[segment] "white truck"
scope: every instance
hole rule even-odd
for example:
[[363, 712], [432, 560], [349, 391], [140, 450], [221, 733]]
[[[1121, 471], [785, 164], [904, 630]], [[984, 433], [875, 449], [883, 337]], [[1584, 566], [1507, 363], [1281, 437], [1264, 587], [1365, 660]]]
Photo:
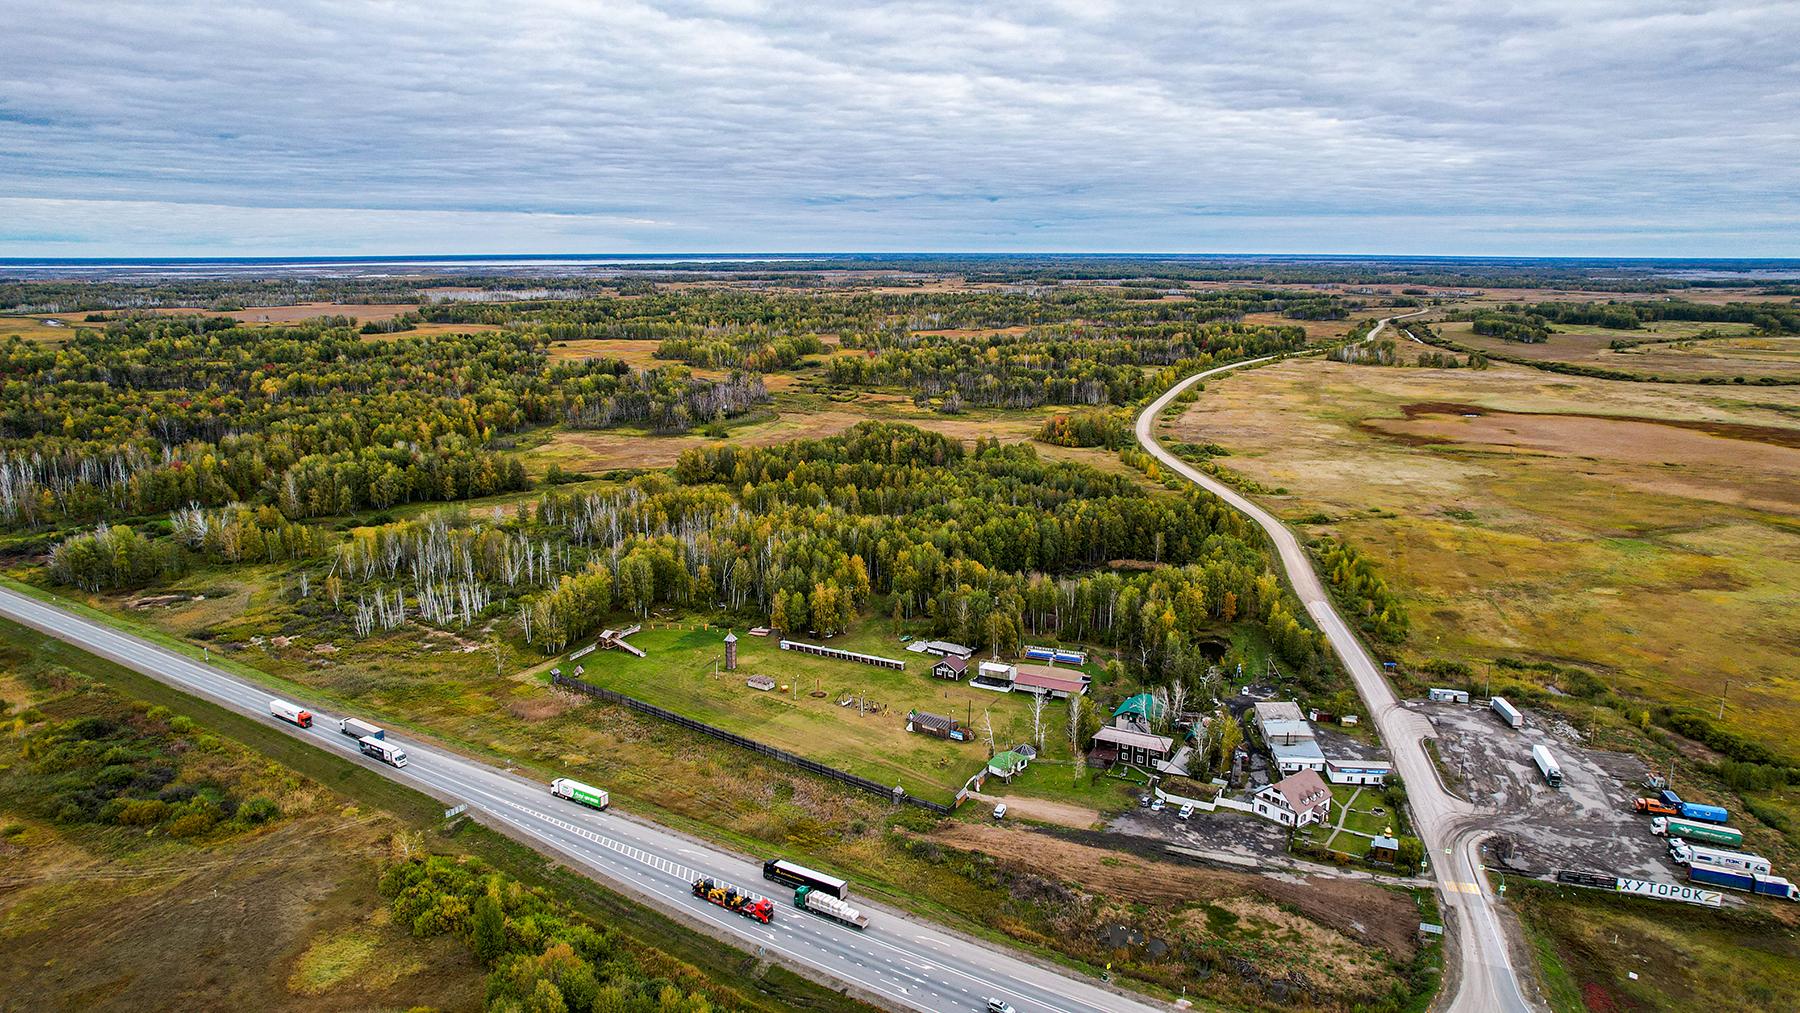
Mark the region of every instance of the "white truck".
[[1534, 761], [1548, 785], [1553, 788], [1560, 788], [1563, 776], [1559, 766], [1548, 748], [1542, 745], [1533, 745], [1531, 752]]
[[367, 722], [352, 718], [345, 718], [338, 721], [340, 733], [359, 740], [365, 737], [380, 739], [385, 737], [384, 729]]
[[1668, 847], [1671, 857], [1677, 864], [1685, 866], [1697, 863], [1717, 867], [1733, 869], [1766, 877], [1772, 875], [1772, 865], [1768, 859], [1753, 854], [1719, 849], [1691, 843], [1679, 838], [1671, 838]]
[[550, 783], [550, 791], [556, 797], [576, 802], [600, 810], [606, 809], [610, 802], [608, 792], [568, 778], [559, 778]]
[[858, 930], [865, 930], [869, 920], [855, 907], [825, 892], [806, 886], [796, 887], [794, 901], [796, 906], [835, 920]]
[[369, 736], [364, 736], [358, 740], [359, 750], [365, 755], [401, 769], [407, 765], [407, 756], [403, 749], [382, 739]]
[[272, 716], [299, 726], [303, 728], [310, 728], [313, 720], [311, 713], [295, 704], [279, 699], [272, 699], [269, 703], [269, 710]]

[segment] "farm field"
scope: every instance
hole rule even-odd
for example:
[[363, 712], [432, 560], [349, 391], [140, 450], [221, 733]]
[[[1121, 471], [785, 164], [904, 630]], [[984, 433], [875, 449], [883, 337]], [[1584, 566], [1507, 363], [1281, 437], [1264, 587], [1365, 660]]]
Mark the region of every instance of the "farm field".
[[[1446, 321], [1432, 325], [1441, 336], [1462, 345], [1538, 361], [1564, 362], [1667, 378], [1694, 377], [1759, 377], [1800, 378], [1800, 338], [1757, 336], [1744, 324], [1710, 324], [1682, 321], [1656, 321], [1633, 331], [1574, 325], [1557, 325], [1549, 339], [1540, 343], [1517, 342], [1474, 333], [1468, 321]], [[1618, 339], [1646, 342], [1617, 350], [1609, 346]]]
[[1800, 730], [1800, 691], [1791, 662], [1800, 646], [1800, 620], [1792, 606], [1800, 587], [1800, 391], [1788, 388], [1741, 389], [1587, 380], [1501, 365], [1485, 371], [1366, 367], [1326, 362], [1289, 362], [1217, 380], [1168, 432], [1172, 440], [1215, 441], [1231, 451], [1226, 468], [1288, 495], [1264, 497], [1273, 508], [1316, 533], [1337, 533], [1372, 556], [1409, 605], [1413, 633], [1400, 655], [1415, 662], [1438, 658], [1471, 663], [1482, 673], [1499, 657], [1581, 666], [1653, 700], [1715, 711], [1729, 680], [1724, 724], [1771, 747], [1785, 749]]

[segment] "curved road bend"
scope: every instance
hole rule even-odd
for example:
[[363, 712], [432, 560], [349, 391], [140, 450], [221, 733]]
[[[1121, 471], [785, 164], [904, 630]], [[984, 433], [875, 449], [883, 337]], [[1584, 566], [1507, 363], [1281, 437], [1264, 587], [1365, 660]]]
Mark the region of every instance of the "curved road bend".
[[[1193, 468], [1162, 447], [1153, 434], [1153, 425], [1174, 398], [1193, 384], [1213, 376], [1279, 358], [1269, 356], [1210, 369], [1184, 379], [1152, 403], [1136, 420], [1136, 439], [1165, 466], [1208, 490], [1251, 518], [1267, 533], [1300, 600], [1328, 639], [1368, 707], [1406, 785], [1422, 839], [1432, 857], [1431, 866], [1446, 904], [1453, 909], [1461, 959], [1455, 994], [1439, 1004], [1450, 1011], [1502, 1010], [1515, 1013], [1532, 1009], [1522, 993], [1479, 856], [1480, 833], [1458, 830], [1458, 821], [1471, 813], [1468, 805], [1444, 791], [1422, 742], [1432, 734], [1426, 718], [1399, 706], [1392, 690], [1357, 638], [1335, 610], [1297, 537], [1276, 517], [1217, 480]], [[1375, 340], [1395, 317], [1382, 319], [1365, 340]]]
[[[308, 706], [316, 720], [309, 730], [276, 720], [268, 714], [270, 691], [142, 639], [1, 587], [0, 615], [181, 690], [272, 725], [316, 747], [354, 758], [391, 778], [446, 802], [465, 804], [488, 823], [539, 850], [556, 855], [582, 871], [747, 950], [847, 986], [889, 1008], [935, 1012], [980, 1009], [986, 996], [1004, 997], [1023, 1013], [1074, 1013], [1091, 1010], [1149, 1013], [1167, 1006], [1133, 998], [994, 947], [851, 897], [872, 919], [865, 933], [793, 908], [790, 893], [762, 879], [760, 865], [615, 810], [600, 813], [549, 796], [547, 786], [454, 753], [394, 736], [408, 753], [409, 765], [399, 771], [361, 756], [354, 740], [338, 732], [335, 718]], [[775, 920], [767, 927], [690, 896], [690, 882], [703, 874], [773, 898], [778, 903]]]

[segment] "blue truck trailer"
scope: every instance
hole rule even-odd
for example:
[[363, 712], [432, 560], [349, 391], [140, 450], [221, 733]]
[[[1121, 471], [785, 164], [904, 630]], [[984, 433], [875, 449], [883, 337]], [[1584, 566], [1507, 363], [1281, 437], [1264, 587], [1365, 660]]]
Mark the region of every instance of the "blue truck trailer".
[[1729, 821], [1729, 813], [1725, 808], [1717, 806], [1684, 802], [1678, 806], [1679, 815], [1683, 818], [1692, 821], [1703, 822], [1723, 825]]
[[1738, 890], [1790, 900], [1800, 901], [1800, 889], [1782, 877], [1764, 875], [1696, 862], [1689, 866], [1689, 878], [1692, 882]]

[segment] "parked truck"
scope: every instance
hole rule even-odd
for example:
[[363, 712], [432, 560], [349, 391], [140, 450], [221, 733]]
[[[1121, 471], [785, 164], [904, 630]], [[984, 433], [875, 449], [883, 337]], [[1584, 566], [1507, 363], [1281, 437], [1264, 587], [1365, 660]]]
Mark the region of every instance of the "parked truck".
[[550, 791], [554, 796], [579, 803], [600, 810], [605, 810], [610, 802], [608, 792], [568, 778], [559, 778], [550, 783]]
[[1800, 901], [1800, 889], [1781, 877], [1762, 875], [1733, 869], [1696, 863], [1689, 867], [1689, 880], [1693, 882], [1722, 887], [1791, 900]]
[[1733, 828], [1689, 821], [1675, 817], [1656, 817], [1651, 822], [1652, 833], [1661, 836], [1676, 837], [1689, 841], [1701, 841], [1733, 847], [1741, 846], [1743, 839], [1742, 832]]
[[365, 755], [398, 768], [407, 766], [407, 756], [403, 749], [380, 738], [365, 736], [358, 740], [359, 750]]
[[1719, 849], [1688, 842], [1680, 838], [1669, 838], [1669, 851], [1672, 859], [1678, 864], [1686, 866], [1696, 864], [1725, 868], [1767, 876], [1772, 874], [1772, 865], [1768, 859], [1749, 853]]
[[1633, 807], [1635, 812], [1663, 816], [1679, 816], [1679, 809], [1655, 797], [1641, 797], [1634, 800]]
[[385, 737], [384, 729], [367, 722], [352, 718], [346, 718], [339, 721], [340, 732], [355, 739], [370, 738], [381, 739]]
[[794, 900], [796, 906], [838, 921], [859, 930], [867, 929], [868, 919], [858, 909], [837, 898], [808, 886], [800, 886], [795, 889]]
[[272, 699], [269, 703], [269, 708], [271, 715], [279, 719], [295, 724], [303, 728], [311, 728], [313, 718], [310, 712], [296, 705], [281, 699]]
[[772, 920], [774, 906], [772, 901], [745, 893], [732, 886], [703, 877], [695, 880], [692, 885], [693, 895], [716, 905], [766, 924]]
[[1562, 773], [1554, 758], [1546, 746], [1540, 745], [1533, 745], [1531, 752], [1534, 761], [1548, 785], [1553, 788], [1560, 788], [1562, 781]]
[[1491, 709], [1511, 728], [1516, 729], [1522, 727], [1523, 721], [1522, 715], [1516, 708], [1503, 698], [1496, 696], [1491, 699], [1490, 704]]

